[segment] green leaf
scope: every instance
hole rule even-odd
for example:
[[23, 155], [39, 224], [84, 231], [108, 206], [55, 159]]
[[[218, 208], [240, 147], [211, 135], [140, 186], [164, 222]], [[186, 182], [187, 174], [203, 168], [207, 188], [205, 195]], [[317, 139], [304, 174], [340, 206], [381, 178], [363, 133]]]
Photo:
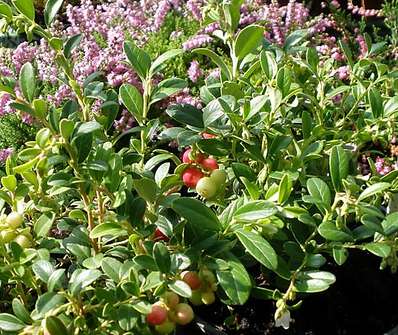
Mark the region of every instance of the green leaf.
[[378, 89], [374, 87], [373, 87], [369, 90], [368, 94], [368, 98], [370, 103], [372, 113], [374, 118], [377, 118], [383, 115], [384, 112], [383, 107], [383, 101], [380, 93]]
[[35, 10], [33, 0], [12, 0], [12, 1], [14, 5], [20, 13], [24, 15], [34, 22], [35, 18]]
[[279, 185], [278, 190], [278, 203], [281, 204], [288, 200], [289, 197], [292, 191], [292, 183], [288, 174], [284, 174]]
[[65, 301], [65, 297], [59, 294], [52, 292], [48, 292], [38, 297], [36, 304], [36, 309], [39, 314], [43, 316], [47, 313], [62, 305]]
[[25, 323], [29, 324], [32, 322], [32, 318], [31, 318], [29, 313], [24, 304], [22, 304], [20, 300], [18, 298], [14, 298], [12, 301], [12, 308], [14, 313], [16, 317], [23, 321]]
[[120, 225], [119, 223], [113, 222], [107, 222], [94, 227], [94, 228], [90, 233], [90, 238], [94, 239], [95, 238], [100, 238], [105, 236], [116, 237], [124, 235], [128, 234], [127, 233]]
[[49, 27], [53, 21], [58, 12], [62, 6], [63, 2], [63, 0], [47, 0], [45, 7], [44, 14], [45, 23], [47, 27]]
[[217, 217], [214, 212], [200, 201], [196, 199], [190, 198], [178, 198], [172, 202], [171, 208], [184, 218], [191, 224], [199, 229], [204, 230], [217, 231], [221, 229], [221, 225]]
[[192, 126], [198, 128], [204, 128], [202, 113], [202, 111], [189, 104], [183, 105], [174, 105], [169, 107], [166, 111], [167, 114], [178, 122], [187, 125]]
[[329, 159], [329, 165], [330, 173], [333, 185], [336, 191], [341, 191], [342, 180], [348, 176], [349, 164], [348, 155], [341, 146], [334, 146], [331, 151]]
[[47, 285], [48, 291], [51, 292], [62, 287], [65, 279], [65, 269], [58, 269], [51, 273], [51, 274], [48, 280]]
[[23, 65], [20, 72], [20, 84], [22, 92], [24, 96], [27, 101], [32, 102], [34, 98], [36, 87], [36, 79], [35, 72], [34, 68], [32, 64], [28, 62]]
[[388, 214], [382, 222], [381, 224], [384, 230], [384, 233], [387, 235], [391, 235], [397, 232], [398, 230], [398, 212], [394, 212], [389, 214]]
[[183, 281], [181, 280], [176, 280], [168, 285], [170, 289], [180, 296], [182, 297], [189, 298], [192, 296], [192, 291], [189, 285]]
[[372, 243], [368, 243], [364, 245], [363, 244], [363, 248], [375, 255], [383, 258], [387, 258], [391, 253], [392, 249], [390, 245], [385, 244], [381, 243], [373, 242]]
[[249, 298], [252, 286], [250, 277], [245, 268], [242, 264], [237, 258], [230, 254], [226, 260], [217, 259], [216, 263], [220, 265], [216, 271], [217, 279], [219, 284], [223, 289], [230, 300], [231, 300], [232, 304], [241, 305], [245, 304]]
[[68, 335], [68, 333], [67, 329], [64, 324], [58, 317], [54, 316], [49, 316], [45, 318], [44, 324], [45, 332], [49, 335]]
[[160, 82], [154, 91], [152, 95], [150, 103], [153, 104], [168, 97], [177, 93], [187, 86], [187, 84], [185, 80], [177, 78], [169, 78]]
[[348, 253], [347, 249], [341, 247], [334, 247], [332, 253], [333, 253], [333, 257], [335, 261], [338, 265], [343, 265], [347, 259], [348, 257]]
[[4, 331], [11, 332], [17, 332], [21, 330], [26, 326], [23, 322], [13, 315], [6, 313], [1, 313], [0, 316], [0, 329]]
[[247, 252], [263, 265], [271, 270], [276, 269], [278, 265], [278, 261], [276, 253], [272, 246], [260, 235], [256, 233], [240, 229], [234, 232], [239, 240], [245, 248]]
[[70, 290], [72, 294], [72, 295], [76, 296], [82, 289], [88, 286], [96, 280], [102, 275], [102, 272], [98, 270], [85, 270], [77, 269], [73, 274], [70, 280]]
[[122, 102], [128, 110], [134, 117], [140, 125], [142, 125], [143, 117], [143, 97], [139, 91], [136, 87], [132, 85], [127, 83], [122, 85], [119, 90], [119, 97]]
[[54, 212], [46, 212], [48, 213], [43, 213], [35, 223], [34, 226], [34, 230], [37, 236], [40, 237], [46, 237], [51, 228], [55, 219], [56, 215]]
[[261, 200], [256, 201], [252, 201], [242, 206], [236, 211], [234, 215], [234, 219], [238, 221], [249, 221], [247, 222], [254, 221], [264, 219], [273, 215], [277, 212], [277, 208], [276, 208], [275, 204], [269, 201]]
[[81, 136], [90, 134], [98, 130], [102, 129], [102, 125], [95, 121], [88, 121], [90, 122], [85, 122], [80, 124], [77, 128], [75, 133], [74, 138], [80, 137]]
[[64, 49], [64, 55], [66, 58], [70, 58], [73, 50], [79, 45], [83, 37], [83, 34], [77, 34], [72, 36], [65, 42]]
[[2, 1], [0, 3], [0, 17], [3, 17], [7, 19], [7, 20], [11, 20], [13, 15], [11, 7], [6, 3]]
[[158, 188], [155, 181], [151, 179], [144, 177], [140, 179], [134, 179], [133, 182], [133, 186], [141, 198], [150, 203], [152, 203], [156, 201], [157, 197]]
[[296, 46], [308, 36], [308, 30], [304, 29], [299, 30], [297, 29], [288, 35], [284, 43], [284, 50], [288, 52], [292, 47]]
[[162, 273], [168, 273], [170, 270], [171, 264], [171, 260], [169, 252], [167, 248], [163, 243], [159, 242], [157, 242], [154, 246], [153, 252], [153, 256], [157, 265], [157, 266]]
[[305, 271], [299, 273], [295, 282], [294, 285], [297, 292], [313, 293], [317, 292], [321, 292], [327, 290], [336, 280], [335, 276], [332, 273], [323, 271]]
[[260, 55], [261, 65], [262, 70], [268, 80], [268, 81], [272, 80], [275, 76], [277, 72], [278, 68], [274, 55], [271, 52], [267, 51], [262, 51]]
[[227, 80], [231, 80], [232, 76], [230, 71], [228, 67], [222, 58], [213, 51], [209, 49], [205, 48], [197, 48], [199, 49], [194, 49], [192, 52], [200, 54], [208, 57], [219, 67], [221, 72], [227, 79]]
[[151, 60], [149, 55], [143, 50], [139, 48], [131, 41], [124, 42], [124, 51], [130, 63], [141, 79], [142, 80], [146, 80], [151, 66]]
[[120, 279], [119, 276], [120, 268], [122, 267], [122, 263], [115, 259], [115, 258], [110, 257], [106, 257], [102, 259], [101, 263], [101, 267], [104, 273], [112, 280], [116, 283], [119, 283]]
[[9, 176], [2, 177], [1, 180], [1, 184], [9, 191], [14, 192], [17, 186], [17, 180], [15, 176], [13, 175], [7, 175]]
[[256, 25], [250, 25], [240, 30], [237, 36], [234, 45], [234, 53], [237, 58], [241, 60], [250, 53], [260, 46], [264, 38], [263, 36], [264, 28], [260, 26]]
[[338, 229], [334, 223], [330, 221], [323, 223], [319, 225], [318, 230], [319, 234], [326, 239], [332, 241], [340, 241], [342, 242], [347, 241], [351, 241], [353, 240], [352, 236], [348, 233], [344, 231]]
[[310, 195], [315, 201], [316, 206], [322, 211], [324, 208], [329, 209], [330, 209], [331, 203], [331, 194], [330, 190], [328, 186], [322, 179], [318, 178], [311, 178], [307, 180], [307, 189]]
[[362, 192], [358, 198], [358, 202], [361, 201], [362, 201], [372, 196], [382, 192], [387, 189], [391, 186], [389, 183], [383, 182], [378, 182], [380, 183], [376, 183], [367, 188]]
[[150, 71], [151, 76], [156, 73], [163, 69], [163, 66], [164, 68], [166, 62], [177, 56], [182, 54], [184, 50], [180, 49], [173, 49], [167, 51], [159, 56], [159, 57], [155, 59], [151, 66], [149, 71]]
[[117, 313], [117, 318], [120, 328], [124, 330], [125, 331], [129, 331], [133, 329], [136, 325], [138, 321], [139, 315], [136, 310], [132, 305], [124, 304], [123, 304], [119, 306]]
[[36, 276], [41, 279], [44, 283], [47, 283], [51, 275], [55, 270], [54, 266], [48, 261], [44, 260], [39, 260], [32, 264], [32, 269]]

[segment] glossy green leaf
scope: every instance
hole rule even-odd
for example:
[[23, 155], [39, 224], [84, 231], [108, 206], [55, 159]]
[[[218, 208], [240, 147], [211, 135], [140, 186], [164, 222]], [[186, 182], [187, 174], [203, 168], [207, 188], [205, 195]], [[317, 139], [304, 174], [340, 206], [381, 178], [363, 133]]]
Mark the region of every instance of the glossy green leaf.
[[49, 27], [53, 21], [61, 7], [62, 7], [63, 1], [64, 0], [47, 0], [45, 7], [44, 13], [44, 17], [46, 25]]
[[143, 119], [143, 98], [141, 94], [138, 89], [134, 86], [130, 84], [123, 84], [119, 90], [119, 97], [122, 102], [126, 107], [131, 114], [132, 114], [139, 124], [141, 124]]
[[250, 277], [242, 263], [236, 258], [231, 255], [225, 260], [217, 259], [216, 263], [220, 265], [216, 272], [218, 282], [232, 303], [238, 305], [242, 305], [247, 302], [251, 291], [252, 285]]
[[259, 262], [266, 267], [270, 269], [276, 269], [278, 265], [278, 262], [276, 253], [272, 246], [262, 236], [257, 233], [251, 232], [240, 229], [234, 232], [239, 240], [245, 248], [245, 250]]
[[298, 292], [312, 293], [326, 291], [336, 280], [335, 276], [332, 273], [324, 271], [303, 271], [305, 272], [300, 272], [294, 284], [295, 290]]
[[0, 329], [4, 331], [11, 332], [17, 332], [21, 330], [25, 327], [25, 324], [19, 319], [13, 315], [6, 313], [1, 313], [0, 316]]
[[329, 165], [330, 173], [333, 185], [336, 191], [340, 191], [342, 183], [342, 180], [346, 178], [348, 174], [349, 166], [349, 162], [347, 154], [341, 146], [334, 146], [331, 151], [329, 159]]
[[234, 45], [234, 53], [237, 58], [241, 60], [250, 53], [252, 52], [260, 46], [264, 38], [263, 36], [264, 28], [260, 26], [256, 25], [250, 25], [240, 30], [237, 36]]
[[33, 21], [35, 20], [35, 10], [33, 0], [12, 0], [12, 1], [14, 5], [20, 13], [24, 15], [28, 18]]
[[143, 50], [139, 48], [131, 41], [124, 42], [124, 51], [128, 59], [134, 70], [135, 70], [142, 80], [146, 79], [150, 69], [151, 65], [151, 60], [149, 55]]
[[28, 102], [32, 102], [34, 98], [35, 94], [36, 86], [36, 79], [35, 72], [34, 68], [32, 64], [28, 62], [23, 65], [20, 72], [20, 84], [22, 92], [25, 98]]
[[277, 211], [275, 204], [269, 201], [261, 200], [256, 201], [252, 201], [243, 205], [236, 211], [234, 215], [234, 219], [238, 221], [254, 221], [267, 218], [275, 214]]
[[358, 198], [358, 201], [362, 201], [372, 196], [380, 193], [384, 191], [390, 187], [391, 186], [389, 183], [383, 182], [378, 182], [380, 183], [376, 183], [370, 186], [363, 191]]

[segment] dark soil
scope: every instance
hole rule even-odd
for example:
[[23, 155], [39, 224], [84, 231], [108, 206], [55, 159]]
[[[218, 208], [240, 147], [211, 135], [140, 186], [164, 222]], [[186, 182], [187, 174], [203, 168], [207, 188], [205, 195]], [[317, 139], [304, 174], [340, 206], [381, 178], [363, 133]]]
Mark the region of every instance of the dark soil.
[[[336, 275], [337, 281], [327, 292], [309, 295], [305, 297], [303, 305], [297, 310], [292, 312], [293, 321], [289, 330], [273, 327], [273, 314], [274, 310], [273, 303], [269, 301], [252, 300], [244, 306], [237, 307], [231, 312], [222, 304], [213, 305], [212, 308], [206, 307], [196, 309], [196, 314], [201, 318], [218, 329], [229, 335], [258, 335], [262, 334], [273, 335], [382, 335], [398, 325], [398, 274], [391, 274], [389, 270], [379, 271], [380, 259], [361, 253], [353, 252], [341, 268], [330, 264], [327, 269]], [[198, 335], [204, 333], [193, 329], [184, 329], [181, 334]], [[235, 325], [229, 327], [225, 326], [225, 319], [235, 321]], [[210, 331], [208, 335], [214, 335]]]

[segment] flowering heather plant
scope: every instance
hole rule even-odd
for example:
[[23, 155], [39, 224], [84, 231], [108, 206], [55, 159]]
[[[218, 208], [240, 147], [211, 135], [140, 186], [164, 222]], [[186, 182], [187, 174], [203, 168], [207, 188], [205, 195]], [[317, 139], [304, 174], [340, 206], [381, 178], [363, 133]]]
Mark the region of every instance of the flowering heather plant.
[[[0, 289], [5, 303], [0, 314], [0, 331], [6, 333], [64, 335], [71, 334], [171, 334], [195, 321], [196, 306], [226, 303], [232, 313], [253, 298], [268, 300], [275, 309], [274, 324], [287, 329], [306, 295], [328, 290], [337, 280], [330, 262], [342, 267], [354, 249], [380, 258], [380, 267], [398, 270], [395, 196], [398, 191], [398, 171], [390, 167], [397, 153], [394, 140], [398, 107], [395, 89], [396, 74], [378, 58], [377, 49], [365, 34], [360, 42], [361, 59], [356, 60], [347, 40], [328, 35], [335, 23], [330, 15], [315, 23], [303, 5], [291, 0], [287, 6], [242, 1], [134, 2], [120, 0], [97, 4], [87, 1], [76, 7], [67, 7], [67, 29], [55, 21], [63, 0], [48, 0], [44, 12], [46, 27], [37, 24], [32, 0], [14, 0], [12, 6], [0, 1], [0, 15], [4, 24], [41, 39], [32, 59], [31, 43], [20, 47], [13, 63], [4, 64], [12, 74], [2, 76], [0, 85], [2, 118], [30, 117], [38, 127], [34, 139], [25, 142], [22, 151], [12, 153], [8, 142], [0, 153], [6, 160], [0, 188]], [[205, 48], [192, 42], [160, 52], [148, 46], [148, 41], [161, 41], [171, 36], [170, 26], [181, 24], [183, 37], [212, 39], [218, 48]], [[368, 143], [391, 143], [387, 153], [377, 146], [374, 163], [371, 156], [361, 157]], [[185, 65], [183, 73], [190, 81], [167, 74], [173, 63]], [[194, 24], [172, 19], [172, 12], [194, 17]], [[318, 40], [332, 49], [324, 53], [316, 48]], [[357, 162], [366, 163], [370, 172], [363, 176]], [[52, 97], [47, 87], [53, 82], [58, 92]], [[191, 50], [185, 64], [184, 47]]]

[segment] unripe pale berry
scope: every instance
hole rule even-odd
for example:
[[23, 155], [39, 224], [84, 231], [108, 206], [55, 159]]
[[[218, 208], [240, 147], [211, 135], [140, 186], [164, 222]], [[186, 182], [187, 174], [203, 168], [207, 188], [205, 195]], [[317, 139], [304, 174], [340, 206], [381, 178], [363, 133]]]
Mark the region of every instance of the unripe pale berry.
[[219, 187], [225, 184], [227, 176], [225, 171], [223, 170], [215, 169], [217, 170], [213, 170], [210, 177]]
[[165, 322], [167, 318], [167, 310], [163, 306], [157, 305], [153, 305], [152, 308], [151, 312], [147, 315], [146, 319], [148, 324], [153, 325], [159, 325]]
[[175, 308], [175, 306], [179, 304], [179, 297], [176, 293], [172, 292], [166, 292], [163, 297], [163, 300], [167, 306], [171, 309]]
[[175, 310], [176, 322], [181, 325], [185, 325], [189, 323], [193, 320], [194, 316], [194, 313], [190, 305], [183, 303], [181, 303], [176, 306]]
[[23, 216], [17, 212], [12, 212], [7, 216], [6, 220], [6, 224], [12, 229], [15, 229], [20, 227], [22, 225], [23, 221]]
[[203, 280], [210, 284], [212, 284], [216, 282], [216, 278], [214, 274], [209, 270], [205, 269], [200, 272], [200, 276], [202, 279]]
[[215, 295], [213, 291], [209, 291], [207, 292], [203, 292], [202, 295], [202, 301], [205, 305], [209, 305], [214, 303], [215, 301]]
[[210, 171], [218, 169], [218, 164], [216, 160], [212, 158], [204, 158], [200, 163], [203, 168]]
[[215, 196], [217, 192], [218, 186], [210, 177], [202, 177], [198, 182], [196, 186], [196, 190], [198, 194], [207, 199], [211, 198]]
[[23, 248], [29, 248], [31, 245], [31, 240], [30, 240], [24, 235], [18, 235], [15, 239], [14, 241], [18, 244]]
[[190, 302], [195, 306], [202, 305], [202, 294], [200, 290], [193, 290], [192, 293], [192, 297], [191, 295]]
[[197, 273], [193, 271], [186, 271], [181, 274], [181, 276], [182, 280], [189, 285], [192, 290], [196, 290], [200, 288], [201, 286], [201, 281]]
[[155, 328], [156, 332], [157, 332], [160, 334], [165, 334], [165, 335], [169, 334], [173, 332], [175, 328], [175, 323], [171, 321], [167, 320], [166, 321], [159, 325], [156, 325]]
[[203, 177], [203, 172], [198, 169], [194, 167], [188, 167], [182, 174], [182, 179], [185, 185], [190, 188], [195, 188], [197, 184], [202, 177]]
[[17, 235], [13, 230], [9, 229], [5, 229], [7, 230], [2, 230], [0, 233], [2, 239], [4, 243], [9, 243], [16, 238]]

